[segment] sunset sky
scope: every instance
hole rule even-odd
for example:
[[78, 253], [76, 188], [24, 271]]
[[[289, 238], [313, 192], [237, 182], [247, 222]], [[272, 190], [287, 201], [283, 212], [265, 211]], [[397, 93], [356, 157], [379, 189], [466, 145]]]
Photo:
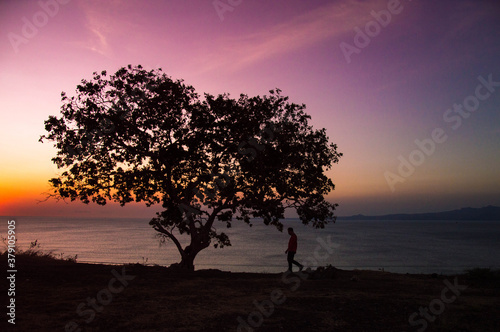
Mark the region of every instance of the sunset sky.
[[60, 171], [50, 162], [56, 151], [52, 144], [37, 142], [44, 133], [44, 121], [51, 115], [59, 115], [62, 90], [72, 96], [81, 79], [90, 79], [94, 71], [114, 72], [122, 66], [140, 64], [147, 69], [160, 68], [174, 79], [183, 79], [199, 93], [263, 95], [278, 87], [292, 102], [306, 104], [314, 127], [325, 128], [330, 138], [344, 155], [329, 173], [337, 188], [327, 199], [339, 203], [338, 215], [425, 212], [500, 204], [500, 5], [499, 1], [443, 0], [298, 1], [230, 0], [109, 1], [57, 0], [27, 1], [5, 0], [0, 2], [0, 156], [0, 215], [15, 216], [151, 216], [158, 207], [147, 210], [141, 205], [122, 208], [112, 204], [105, 207], [43, 200], [48, 189], [48, 180]]

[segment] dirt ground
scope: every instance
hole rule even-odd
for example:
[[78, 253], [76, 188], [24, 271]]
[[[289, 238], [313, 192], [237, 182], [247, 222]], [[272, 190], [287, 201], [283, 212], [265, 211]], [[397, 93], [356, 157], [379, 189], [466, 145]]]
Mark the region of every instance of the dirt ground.
[[498, 272], [482, 271], [456, 276], [394, 274], [380, 271], [351, 271], [330, 269], [322, 273], [270, 274], [235, 273], [207, 270], [190, 273], [175, 272], [166, 268], [139, 265], [113, 266], [84, 264], [32, 257], [19, 257], [17, 261], [15, 325], [6, 323], [5, 312], [0, 331], [250, 331], [482, 331], [500, 331], [500, 281]]

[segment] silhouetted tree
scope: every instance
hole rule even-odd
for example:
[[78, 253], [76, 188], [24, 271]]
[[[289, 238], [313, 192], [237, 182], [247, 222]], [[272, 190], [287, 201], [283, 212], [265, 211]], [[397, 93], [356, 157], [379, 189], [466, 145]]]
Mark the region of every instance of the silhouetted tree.
[[[149, 224], [165, 238], [174, 242], [182, 257], [181, 266], [192, 269], [195, 256], [213, 241], [215, 247], [230, 245], [229, 237], [215, 228], [218, 222], [229, 228], [233, 220], [241, 220], [251, 226], [251, 218], [256, 218], [282, 231], [285, 208], [295, 208], [302, 222], [320, 228], [335, 219], [334, 212], [336, 205], [325, 201], [324, 196], [335, 186], [324, 172], [340, 159], [341, 153], [337, 152], [337, 146], [328, 142], [325, 130], [314, 130], [308, 123], [310, 116], [304, 112], [305, 106], [291, 103], [280, 92], [271, 90], [269, 96], [248, 97], [242, 94], [237, 101], [224, 94], [216, 97], [206, 93], [202, 100], [192, 87], [168, 77], [160, 70], [145, 71], [141, 66], [127, 66], [108, 76], [106, 72], [96, 73], [90, 81], [83, 80], [76, 90], [76, 96], [68, 97], [62, 92], [62, 117], [50, 116], [45, 122], [46, 135], [41, 136], [40, 141], [53, 141], [58, 153], [52, 160], [64, 172], [50, 181], [53, 191], [50, 195], [60, 198], [105, 205], [107, 201], [116, 201], [123, 205], [133, 201], [144, 202], [149, 206], [159, 203], [164, 207]], [[190, 243], [184, 249], [178, 238], [183, 234], [190, 236]]]

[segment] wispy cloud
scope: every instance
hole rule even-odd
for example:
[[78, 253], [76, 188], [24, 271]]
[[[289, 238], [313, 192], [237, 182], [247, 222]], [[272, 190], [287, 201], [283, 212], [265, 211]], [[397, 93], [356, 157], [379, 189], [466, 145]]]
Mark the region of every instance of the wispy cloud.
[[78, 46], [100, 54], [107, 57], [112, 57], [114, 54], [113, 44], [112, 42], [115, 37], [129, 33], [135, 29], [130, 20], [126, 20], [126, 12], [133, 13], [132, 7], [137, 5], [136, 1], [113, 0], [104, 2], [93, 0], [89, 1], [82, 1], [78, 3], [85, 17], [87, 31], [88, 35], [86, 39], [78, 43]]
[[354, 27], [366, 24], [369, 19], [373, 19], [370, 15], [370, 11], [385, 9], [388, 2], [384, 0], [368, 1], [359, 1], [351, 0], [346, 2], [338, 2], [329, 4], [267, 29], [243, 36], [218, 41], [218, 52], [204, 57], [203, 64], [205, 70], [209, 71], [223, 67], [228, 69], [235, 70], [272, 57], [291, 52], [310, 46], [330, 38], [334, 38], [354, 29]]

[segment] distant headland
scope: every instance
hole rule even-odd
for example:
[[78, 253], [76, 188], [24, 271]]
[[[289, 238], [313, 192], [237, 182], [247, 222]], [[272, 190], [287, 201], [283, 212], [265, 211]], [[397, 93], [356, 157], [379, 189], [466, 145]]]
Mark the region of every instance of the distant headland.
[[466, 220], [489, 221], [500, 221], [500, 207], [490, 206], [492, 205], [481, 208], [470, 208], [470, 207], [449, 211], [430, 213], [404, 214], [394, 214], [374, 216], [366, 216], [361, 214], [350, 216], [338, 217], [339, 220]]

